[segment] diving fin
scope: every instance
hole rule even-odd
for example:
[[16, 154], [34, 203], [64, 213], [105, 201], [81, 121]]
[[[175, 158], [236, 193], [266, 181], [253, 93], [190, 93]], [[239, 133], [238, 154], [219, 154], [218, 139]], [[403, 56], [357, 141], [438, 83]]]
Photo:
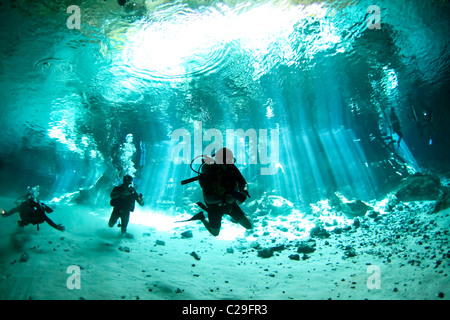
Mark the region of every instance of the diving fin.
[[189, 219], [186, 220], [176, 221], [176, 223], [183, 222], [195, 221], [196, 220], [201, 220], [205, 219], [205, 217], [202, 211], [193, 216]]

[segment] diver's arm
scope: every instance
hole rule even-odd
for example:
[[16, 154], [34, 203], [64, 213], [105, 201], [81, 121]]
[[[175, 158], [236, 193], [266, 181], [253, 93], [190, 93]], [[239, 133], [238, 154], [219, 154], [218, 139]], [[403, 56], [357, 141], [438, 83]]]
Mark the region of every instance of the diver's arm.
[[45, 213], [44, 216], [44, 220], [51, 226], [56, 229], [60, 231], [64, 231], [66, 229], [60, 224], [58, 225], [53, 222]]
[[234, 166], [233, 171], [233, 176], [234, 176], [236, 180], [240, 191], [247, 191], [248, 189], [248, 185], [245, 179], [239, 170], [236, 166]]
[[3, 216], [1, 217], [7, 217], [17, 212], [20, 212], [20, 209], [22, 205], [18, 206], [8, 211], [3, 211], [1, 215]]
[[143, 206], [145, 204], [142, 193], [140, 193], [137, 198], [136, 200], [140, 206]]
[[244, 194], [245, 195], [247, 196], [245, 197], [250, 197], [248, 190], [248, 185], [246, 181], [245, 184], [241, 187], [240, 188], [240, 192]]
[[140, 206], [143, 206], [144, 204], [143, 196], [142, 193], [138, 194], [136, 190], [134, 189], [136, 188], [130, 187], [131, 194], [134, 196], [135, 201], [137, 201]]
[[46, 213], [52, 213], [54, 210], [46, 205], [47, 204], [41, 203], [40, 204], [41, 206]]
[[235, 168], [235, 172], [238, 185], [239, 189], [239, 192], [243, 194], [247, 197], [250, 197], [248, 190], [248, 183], [237, 168], [236, 166]]

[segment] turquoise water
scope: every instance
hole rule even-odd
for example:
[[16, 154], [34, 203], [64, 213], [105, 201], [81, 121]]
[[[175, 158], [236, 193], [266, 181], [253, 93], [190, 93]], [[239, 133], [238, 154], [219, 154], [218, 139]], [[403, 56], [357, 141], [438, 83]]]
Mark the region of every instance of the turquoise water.
[[[129, 0], [121, 7], [116, 0], [45, 1], [5, 0], [0, 2], [0, 211], [13, 209], [31, 186], [40, 186], [40, 200], [54, 210], [48, 217], [65, 228], [53, 229], [49, 224], [18, 226], [19, 214], [0, 217], [0, 299], [74, 299], [157, 300], [155, 308], [163, 308], [162, 300], [296, 300], [292, 305], [298, 312], [300, 299], [449, 299], [448, 281], [450, 181], [449, 0], [338, 1], [206, 1]], [[182, 181], [196, 176], [201, 154], [210, 155], [225, 145], [233, 151], [236, 163], [249, 185], [250, 197], [240, 206], [254, 228], [248, 230], [224, 215], [219, 236], [214, 237], [200, 220], [178, 223], [200, 212], [196, 203], [204, 199], [198, 182], [181, 185]], [[146, 203], [131, 213], [127, 233], [107, 225], [111, 215], [110, 192], [129, 173]], [[189, 301], [160, 310], [180, 315]], [[268, 316], [281, 315], [270, 301], [256, 303], [270, 305]]]
[[[244, 138], [246, 149], [237, 150], [239, 167], [251, 185], [252, 194], [257, 197], [267, 194], [281, 196], [301, 208], [339, 191], [349, 199], [370, 200], [384, 195], [405, 176], [429, 167], [444, 171], [448, 160], [449, 5], [447, 1], [379, 1], [379, 28], [369, 22], [377, 12], [368, 11], [372, 1], [251, 1], [247, 2], [179, 1], [134, 1], [121, 7], [114, 1], [84, 1], [79, 4], [80, 28], [69, 29], [73, 11], [67, 13], [68, 2], [5, 1], [1, 5], [0, 93], [2, 126], [1, 153], [1, 191], [12, 198], [23, 193], [28, 185], [40, 185], [42, 196], [50, 199], [86, 189], [94, 191], [89, 200], [101, 204], [112, 186], [128, 171], [135, 175], [135, 182], [154, 208], [179, 208], [199, 195], [198, 191], [180, 185], [180, 181], [194, 175], [187, 163], [177, 163], [173, 151], [179, 142], [172, 134], [179, 129], [188, 133], [191, 149], [186, 158], [193, 158], [203, 152], [213, 140], [194, 138], [195, 130], [204, 134], [212, 128], [226, 140], [226, 130], [254, 130], [260, 143], [262, 133], [267, 132], [268, 147], [257, 143], [257, 151], [250, 151], [252, 142]], [[403, 136], [400, 146], [386, 143], [385, 137], [399, 139], [392, 126], [391, 108], [398, 115]], [[424, 134], [416, 125], [430, 109], [433, 113], [433, 130]], [[261, 174], [261, 168], [270, 168], [272, 174]], [[265, 161], [260, 150], [268, 152]]]

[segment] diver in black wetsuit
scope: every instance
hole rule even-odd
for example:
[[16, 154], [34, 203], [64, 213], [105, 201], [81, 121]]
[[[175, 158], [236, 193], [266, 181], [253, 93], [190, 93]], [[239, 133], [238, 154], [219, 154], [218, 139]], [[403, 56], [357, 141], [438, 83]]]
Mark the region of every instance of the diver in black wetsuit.
[[239, 206], [249, 196], [247, 183], [240, 172], [234, 164], [234, 159], [231, 151], [225, 148], [221, 148], [215, 155], [215, 162], [210, 164], [206, 164], [202, 166], [202, 171], [199, 177], [199, 183], [202, 188], [206, 206], [199, 204], [208, 213], [208, 220], [201, 212], [188, 220], [201, 220], [208, 231], [214, 236], [219, 235], [221, 226], [222, 217], [226, 214], [231, 216], [233, 220], [248, 229], [253, 229], [252, 224]]
[[398, 115], [396, 113], [394, 108], [391, 108], [390, 118], [392, 126], [392, 131], [396, 133], [398, 133], [397, 134], [399, 138], [397, 142], [397, 146], [399, 147], [402, 139], [403, 138], [403, 134], [401, 129], [400, 122]]
[[39, 192], [39, 187], [37, 186], [32, 188], [28, 188], [28, 193], [27, 195], [20, 205], [8, 211], [2, 211], [2, 217], [7, 217], [17, 212], [19, 212], [21, 220], [17, 222], [20, 227], [23, 227], [29, 224], [37, 225], [37, 229], [39, 230], [39, 224], [46, 222], [51, 226], [56, 229], [60, 231], [64, 231], [66, 229], [60, 224], [56, 224], [48, 217], [46, 213], [50, 213], [54, 210], [38, 200]]
[[433, 116], [431, 108], [427, 106], [425, 106], [423, 113], [422, 111], [422, 116], [419, 120], [419, 118], [413, 105], [411, 105], [412, 112], [416, 123], [417, 128], [421, 136], [427, 139], [430, 146], [433, 142], [433, 137], [435, 134], [435, 127], [433, 121]]
[[118, 186], [114, 187], [111, 193], [111, 199], [110, 203], [114, 208], [109, 221], [109, 227], [113, 227], [119, 218], [121, 219], [120, 225], [122, 234], [126, 233], [127, 226], [129, 221], [130, 213], [134, 211], [135, 207], [135, 200], [143, 207], [144, 203], [142, 194], [137, 194], [136, 190], [131, 186], [133, 178], [129, 175], [125, 175], [123, 179], [123, 184]]
[[433, 122], [432, 111], [429, 107], [425, 109], [427, 110], [423, 111], [423, 116], [422, 121], [418, 121], [417, 123], [417, 127], [421, 135], [427, 139], [430, 145], [432, 144], [433, 136], [435, 132], [435, 130]]

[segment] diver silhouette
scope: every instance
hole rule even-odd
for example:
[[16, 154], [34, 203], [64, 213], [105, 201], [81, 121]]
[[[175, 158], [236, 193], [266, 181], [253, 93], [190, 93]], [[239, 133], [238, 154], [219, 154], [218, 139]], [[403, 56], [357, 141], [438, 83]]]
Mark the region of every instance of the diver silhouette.
[[200, 202], [196, 203], [207, 212], [207, 219], [202, 212], [198, 213], [191, 218], [185, 221], [201, 220], [207, 230], [214, 236], [218, 236], [220, 232], [222, 216], [227, 215], [231, 216], [233, 222], [238, 223], [247, 229], [253, 229], [252, 224], [238, 205], [242, 203], [249, 197], [248, 188], [248, 184], [238, 169], [234, 164], [234, 158], [232, 152], [226, 148], [220, 148], [215, 155], [215, 161], [208, 157], [204, 157], [202, 164], [198, 172], [200, 176], [183, 181], [182, 184], [198, 180], [202, 189], [204, 198], [206, 205]]
[[394, 108], [392, 106], [390, 116], [392, 127], [392, 131], [397, 134], [399, 138], [398, 137], [397, 145], [399, 148], [402, 139], [403, 137], [403, 135], [401, 127], [399, 118]]
[[424, 110], [421, 113], [421, 117], [418, 116], [414, 105], [411, 105], [412, 114], [416, 123], [417, 130], [418, 130], [421, 136], [427, 139], [429, 145], [432, 145], [433, 142], [433, 138], [436, 134], [436, 130], [435, 126], [433, 122], [433, 113], [431, 108], [427, 105], [424, 106]]
[[20, 227], [23, 227], [30, 224], [36, 225], [39, 231], [39, 224], [46, 222], [51, 226], [56, 229], [60, 231], [64, 231], [65, 227], [60, 224], [56, 224], [48, 217], [46, 213], [50, 213], [54, 210], [38, 200], [39, 194], [39, 185], [32, 188], [28, 187], [28, 193], [23, 199], [20, 205], [8, 211], [2, 211], [2, 217], [7, 217], [19, 211], [19, 213], [21, 220], [17, 222]]
[[108, 223], [109, 227], [113, 227], [116, 223], [119, 218], [121, 219], [120, 225], [122, 234], [126, 233], [128, 222], [129, 222], [130, 212], [133, 212], [135, 208], [135, 201], [137, 201], [140, 206], [144, 205], [143, 197], [142, 194], [138, 194], [135, 189], [132, 185], [133, 178], [129, 175], [125, 175], [123, 178], [123, 182], [121, 185], [114, 187], [110, 195], [111, 199], [110, 203], [114, 208]]

